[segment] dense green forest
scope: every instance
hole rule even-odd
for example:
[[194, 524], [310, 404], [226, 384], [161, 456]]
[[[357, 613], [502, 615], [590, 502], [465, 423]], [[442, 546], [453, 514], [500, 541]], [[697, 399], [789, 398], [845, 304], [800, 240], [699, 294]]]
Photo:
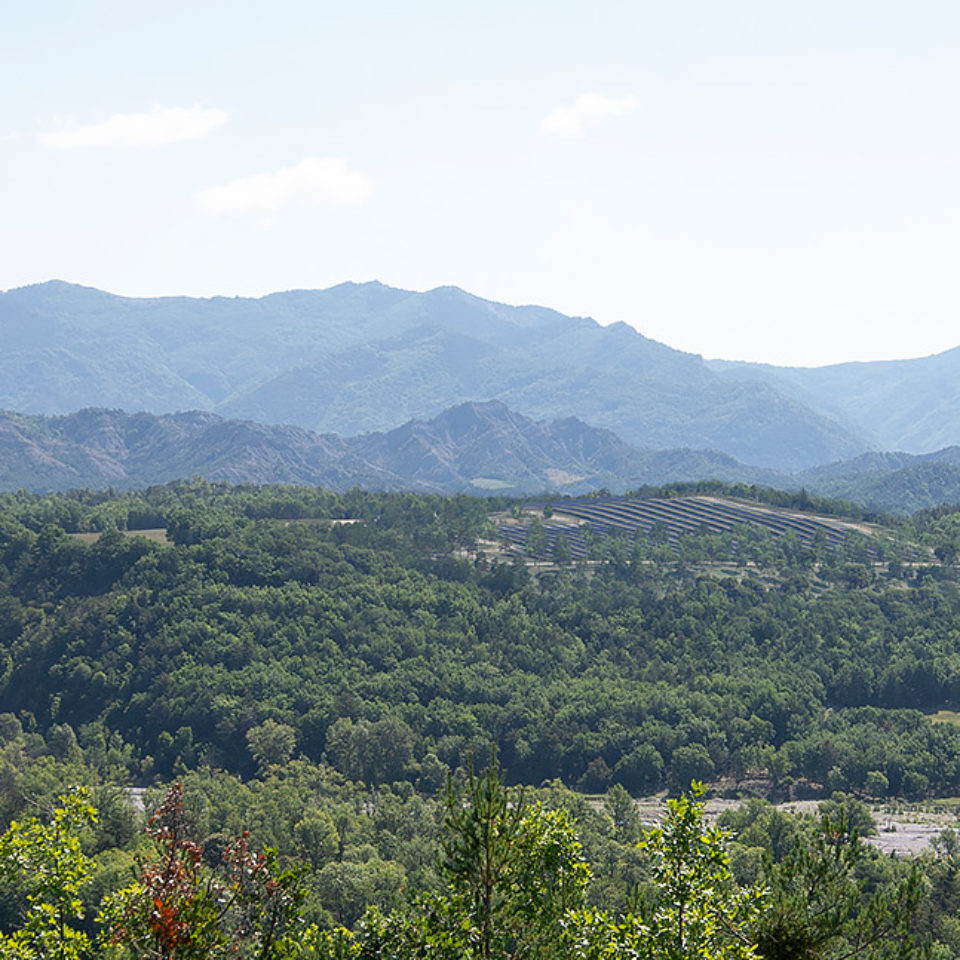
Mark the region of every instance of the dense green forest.
[[[468, 551], [489, 528], [488, 513], [507, 504], [476, 499], [354, 493], [341, 496], [299, 488], [231, 488], [196, 483], [122, 496], [5, 497], [0, 532], [0, 625], [3, 703], [26, 734], [79, 750], [107, 776], [120, 767], [135, 784], [207, 766], [250, 777], [266, 766], [300, 756], [368, 784], [442, 782], [444, 774], [495, 743], [509, 775], [535, 784], [552, 778], [595, 792], [618, 782], [634, 793], [681, 786], [691, 781], [766, 775], [780, 788], [863, 790], [870, 771], [884, 774], [890, 794], [918, 798], [960, 790], [960, 729], [924, 717], [960, 699], [960, 600], [953, 561], [960, 532], [956, 513], [929, 514], [832, 547], [767, 536], [760, 530], [690, 535], [676, 545], [611, 537], [597, 545], [598, 562], [532, 569], [522, 560], [489, 560]], [[165, 528], [170, 544], [122, 534], [136, 528]], [[95, 543], [72, 534], [101, 529]]]
[[[60, 803], [61, 824], [71, 820], [86, 880], [73, 898], [87, 910], [66, 925], [92, 938], [109, 927], [120, 955], [220, 956], [217, 952], [159, 954], [120, 936], [121, 913], [95, 920], [102, 896], [118, 889], [144, 889], [152, 858], [162, 849], [201, 885], [239, 863], [289, 898], [276, 930], [298, 918], [314, 932], [296, 936], [314, 956], [624, 956], [633, 935], [653, 945], [666, 920], [668, 840], [642, 836], [631, 795], [682, 791], [701, 779], [718, 792], [764, 796], [730, 815], [731, 841], [690, 825], [700, 809], [690, 800], [673, 809], [675, 830], [694, 830], [708, 887], [702, 899], [735, 911], [702, 922], [726, 930], [709, 949], [758, 949], [763, 956], [838, 956], [870, 927], [890, 934], [863, 948], [873, 956], [932, 937], [944, 958], [960, 951], [960, 925], [952, 926], [959, 844], [948, 837], [922, 859], [921, 876], [865, 846], [846, 820], [870, 821], [854, 798], [924, 801], [960, 794], [960, 729], [949, 720], [960, 697], [959, 511], [944, 509], [865, 526], [841, 546], [750, 530], [686, 535], [677, 543], [612, 536], [593, 544], [588, 562], [533, 563], [499, 551], [492, 516], [525, 509], [507, 500], [217, 485], [197, 481], [136, 492], [0, 496], [0, 826], [19, 825], [0, 845], [7, 868], [52, 836], [44, 818]], [[472, 895], [465, 851], [506, 830], [541, 868], [521, 878], [505, 853], [500, 892]], [[28, 872], [4, 868], [0, 930], [19, 930], [37, 901]], [[769, 798], [818, 797], [837, 824], [776, 811]], [[523, 890], [532, 897], [563, 896], [539, 933], [518, 912]], [[734, 494], [794, 508], [843, 509], [801, 496], [732, 488]], [[241, 931], [256, 926], [249, 917], [222, 934], [246, 956], [278, 956], [279, 932], [259, 954]], [[791, 936], [823, 939], [814, 952], [783, 953], [789, 917], [807, 917]], [[97, 823], [57, 796], [87, 785]], [[493, 744], [505, 775], [468, 776], [473, 757], [484, 764]], [[139, 806], [167, 811], [145, 833]], [[460, 815], [487, 806], [495, 830]], [[810, 892], [844, 908], [826, 918]], [[262, 918], [266, 885], [246, 906]], [[461, 930], [487, 930], [480, 942], [458, 942]], [[167, 792], [172, 782], [183, 783], [182, 803]], [[417, 938], [441, 946], [416, 954]], [[800, 875], [811, 878], [802, 892], [789, 884]], [[139, 910], [133, 895], [114, 910]], [[561, 927], [573, 937], [558, 954]]]

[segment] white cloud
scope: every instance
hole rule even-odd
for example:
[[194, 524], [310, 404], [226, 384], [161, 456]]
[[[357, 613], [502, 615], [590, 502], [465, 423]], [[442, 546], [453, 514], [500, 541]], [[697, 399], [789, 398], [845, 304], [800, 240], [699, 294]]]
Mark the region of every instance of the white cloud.
[[157, 146], [202, 138], [227, 121], [229, 115], [223, 110], [195, 105], [191, 107], [177, 107], [171, 108], [155, 107], [149, 111], [140, 113], [116, 114], [99, 123], [67, 128], [40, 135], [39, 140], [42, 145], [53, 148], [96, 148]]
[[636, 101], [633, 96], [613, 98], [591, 93], [584, 93], [577, 97], [571, 105], [556, 108], [543, 119], [540, 125], [540, 132], [549, 136], [572, 138], [583, 136], [589, 124], [606, 117], [627, 115], [635, 109]]
[[298, 164], [271, 172], [242, 177], [225, 184], [207, 188], [196, 193], [196, 201], [201, 211], [211, 216], [253, 214], [269, 217], [284, 207], [295, 205], [335, 204], [344, 205], [360, 203], [372, 193], [372, 186], [364, 174], [350, 169], [343, 158], [306, 158]]

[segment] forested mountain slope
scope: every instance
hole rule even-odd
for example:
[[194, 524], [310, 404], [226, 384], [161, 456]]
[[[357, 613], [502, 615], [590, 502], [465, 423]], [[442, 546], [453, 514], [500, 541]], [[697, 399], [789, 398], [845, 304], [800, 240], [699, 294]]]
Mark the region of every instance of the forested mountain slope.
[[357, 484], [367, 489], [454, 492], [491, 490], [539, 492], [549, 490], [580, 492], [605, 486], [618, 490], [643, 484], [711, 478], [755, 482], [776, 480], [777, 474], [745, 466], [718, 452], [685, 450], [649, 451], [631, 447], [609, 431], [595, 429], [574, 418], [546, 424], [526, 418], [495, 402], [462, 404], [429, 421], [413, 421], [386, 433], [374, 433], [346, 439], [287, 426], [267, 426], [249, 421], [226, 420], [215, 414], [202, 412], [167, 415], [135, 414], [93, 409], [58, 418], [0, 413], [0, 489], [59, 490], [81, 487], [138, 487], [193, 476], [233, 482], [315, 484], [342, 491]]
[[[960, 512], [940, 509], [885, 528], [858, 523], [842, 541], [770, 535], [751, 521], [719, 535], [704, 527], [676, 537], [605, 535], [593, 540], [590, 563], [531, 564], [497, 557], [493, 520], [543, 513], [520, 501], [192, 482], [128, 493], [0, 494], [0, 832], [0, 945], [23, 928], [28, 909], [74, 879], [66, 924], [32, 925], [32, 943], [89, 935], [101, 957], [183, 919], [177, 934], [254, 946], [263, 929], [285, 937], [275, 957], [386, 956], [411, 959], [441, 941], [449, 958], [470, 956], [475, 937], [470, 859], [478, 835], [511, 842], [497, 879], [499, 906], [488, 931], [508, 957], [533, 903], [540, 926], [522, 928], [532, 958], [620, 956], [637, 943], [651, 957], [650, 923], [674, 906], [667, 885], [682, 860], [706, 909], [716, 902], [715, 881], [734, 898], [748, 891], [756, 910], [723, 938], [775, 960], [784, 937], [876, 959], [925, 957], [916, 945], [933, 938], [942, 957], [956, 955], [956, 835], [949, 832], [915, 862], [897, 861], [862, 842], [875, 828], [861, 797], [931, 802], [960, 791], [960, 672], [955, 649], [960, 626]], [[735, 831], [728, 862], [721, 838], [673, 805], [662, 833], [643, 834], [635, 796], [687, 789], [694, 778], [730, 795], [754, 795], [721, 821]], [[809, 516], [805, 495], [713, 486], [710, 501], [776, 505]], [[756, 795], [821, 798], [823, 820], [777, 809]], [[491, 743], [517, 789], [506, 793], [496, 773], [477, 781], [467, 771], [489, 759]], [[69, 817], [85, 800], [74, 786], [90, 783], [98, 817]], [[676, 847], [667, 872], [656, 852], [664, 841]], [[160, 814], [144, 826], [132, 800]], [[58, 831], [41, 823], [59, 803]], [[578, 882], [561, 897], [558, 873]], [[816, 503], [817, 509], [843, 514], [843, 504]]]
[[885, 362], [849, 363], [813, 368], [795, 368], [725, 361], [708, 361], [708, 367], [732, 381], [762, 383], [845, 425], [880, 449], [927, 453], [960, 443], [960, 347], [929, 357]]
[[[720, 776], [771, 775], [809, 780], [813, 790], [862, 789], [871, 770], [884, 774], [890, 793], [916, 796], [960, 790], [960, 729], [923, 718], [960, 699], [960, 671], [954, 649], [960, 625], [960, 592], [955, 568], [936, 559], [958, 549], [956, 512], [835, 545], [753, 533], [690, 533], [674, 544], [612, 536], [599, 543], [593, 567], [558, 566], [539, 575], [524, 563], [454, 558], [490, 530], [486, 514], [499, 504], [470, 499], [191, 484], [123, 496], [0, 497], [0, 631], [3, 703], [45, 732], [64, 723], [79, 734], [105, 728], [130, 745], [132, 770], [164, 772], [209, 756], [228, 769], [252, 772], [247, 734], [270, 720], [287, 726], [299, 752], [367, 783], [419, 778], [437, 760], [454, 767], [496, 741], [507, 768], [531, 783], [560, 776], [569, 784], [619, 783], [636, 792]], [[166, 526], [170, 545], [109, 532], [91, 545], [63, 532], [113, 525]]]
[[904, 514], [939, 505], [960, 503], [960, 447], [954, 446], [928, 454], [882, 453], [866, 454], [848, 461], [812, 468], [795, 475], [793, 485], [799, 484], [824, 496], [840, 497], [876, 510]]
[[789, 475], [747, 466], [715, 450], [646, 450], [633, 447], [609, 431], [592, 428], [576, 418], [540, 423], [492, 401], [458, 405], [427, 421], [413, 420], [391, 431], [348, 438], [318, 434], [299, 428], [225, 419], [208, 412], [162, 415], [90, 409], [60, 418], [0, 413], [0, 489], [46, 491], [90, 487], [133, 488], [193, 476], [238, 483], [314, 483], [340, 492], [356, 485], [372, 490], [417, 490], [426, 492], [585, 493], [604, 488], [616, 493], [647, 486], [707, 479], [769, 485], [843, 499], [875, 511], [904, 515], [919, 509], [960, 502], [960, 447], [920, 456], [901, 453], [873, 453]]
[[412, 418], [428, 418], [453, 405], [478, 398], [498, 399], [526, 416], [547, 419], [578, 417], [642, 447], [716, 449], [749, 464], [789, 471], [858, 454], [869, 446], [862, 437], [768, 385], [742, 384], [717, 375], [698, 356], [682, 353], [645, 338], [622, 322], [608, 327], [538, 307], [508, 307], [447, 287], [417, 294], [373, 284], [344, 284], [327, 290], [280, 293], [257, 299], [127, 298], [53, 281], [0, 294], [0, 407], [30, 413], [66, 413], [92, 406], [162, 413], [196, 409], [344, 434], [391, 429]]

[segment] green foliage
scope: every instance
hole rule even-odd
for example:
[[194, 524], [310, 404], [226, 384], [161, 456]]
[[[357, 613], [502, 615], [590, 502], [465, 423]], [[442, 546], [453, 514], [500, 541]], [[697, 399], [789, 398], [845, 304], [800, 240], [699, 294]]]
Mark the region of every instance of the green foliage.
[[762, 874], [769, 889], [769, 907], [758, 920], [755, 936], [759, 955], [770, 960], [810, 960], [856, 956], [871, 958], [897, 957], [905, 960], [923, 955], [922, 944], [914, 931], [914, 924], [927, 884], [915, 863], [895, 878], [876, 870], [876, 856], [861, 842], [858, 828], [847, 821], [848, 805], [841, 800], [824, 812], [819, 821], [802, 831], [780, 861], [768, 857]]
[[99, 920], [106, 929], [105, 939], [120, 955], [139, 958], [176, 958], [180, 960], [212, 960], [219, 957], [244, 956], [261, 960], [283, 957], [300, 914], [299, 870], [279, 870], [275, 853], [268, 849], [257, 853], [251, 850], [246, 834], [228, 842], [216, 871], [205, 862], [203, 847], [186, 836], [187, 822], [184, 812], [182, 784], [174, 784], [151, 820], [158, 859], [142, 864], [137, 882], [106, 897]]
[[650, 937], [655, 942], [654, 955], [666, 958], [704, 957], [745, 958], [752, 954], [750, 928], [760, 915], [765, 893], [760, 889], [738, 889], [729, 870], [729, 856], [724, 846], [728, 835], [720, 828], [706, 825], [700, 800], [704, 791], [702, 785], [694, 782], [690, 793], [668, 802], [668, 814], [663, 827], [648, 832], [640, 845], [653, 859], [651, 878], [657, 889], [657, 902], [648, 924]]
[[[543, 570], [452, 557], [484, 524], [487, 506], [429, 497], [230, 487], [197, 482], [128, 496], [9, 497], [0, 524], [0, 690], [0, 818], [23, 825], [73, 783], [90, 783], [101, 816], [81, 830], [85, 877], [63, 929], [93, 938], [97, 901], [112, 893], [104, 919], [139, 918], [150, 933], [148, 889], [163, 890], [162, 853], [174, 850], [184, 912], [215, 952], [236, 943], [239, 929], [262, 929], [265, 882], [236, 897], [221, 925], [211, 922], [205, 891], [232, 891], [226, 851], [275, 880], [297, 860], [308, 866], [295, 909], [315, 929], [282, 949], [301, 955], [436, 956], [613, 956], [682, 949], [667, 937], [679, 918], [716, 953], [760, 945], [768, 957], [808, 948], [829, 959], [858, 948], [877, 958], [924, 934], [960, 953], [958, 861], [948, 841], [917, 863], [930, 885], [852, 837], [873, 829], [863, 795], [930, 797], [960, 789], [960, 727], [924, 716], [960, 699], [960, 594], [954, 568], [925, 553], [956, 535], [956, 514], [944, 510], [893, 531], [924, 559], [904, 558], [895, 579], [876, 567], [866, 587], [849, 583], [851, 556], [786, 557], [761, 539], [743, 544], [762, 559], [733, 566], [692, 559], [709, 540], [688, 544], [685, 572], [630, 545], [586, 568]], [[692, 826], [699, 804], [689, 797], [642, 851], [634, 795], [681, 788], [692, 774], [746, 778], [773, 791], [833, 794], [816, 823], [757, 800], [723, 816], [732, 840]], [[182, 843], [143, 838], [131, 800], [155, 806], [174, 771], [184, 782]], [[170, 525], [173, 543], [146, 542], [133, 551], [111, 534], [100, 553], [62, 530], [127, 524], [138, 516]], [[0, 880], [0, 930], [23, 943], [32, 877], [11, 867]], [[520, 792], [496, 769], [470, 777], [467, 758], [495, 744]], [[742, 927], [736, 904], [763, 885], [770, 903], [756, 923]], [[706, 890], [734, 913], [698, 914]], [[682, 858], [668, 826], [676, 820], [692, 837]], [[671, 889], [688, 861], [699, 864], [684, 890]], [[110, 949], [121, 955], [148, 949], [122, 937]], [[321, 521], [328, 516], [364, 519], [339, 527]], [[241, 952], [256, 953], [261, 942], [243, 935]]]
[[314, 870], [318, 871], [336, 856], [340, 848], [341, 838], [331, 815], [325, 810], [308, 811], [296, 824], [294, 830], [298, 847], [304, 859], [309, 862]]
[[[936, 844], [936, 855], [902, 868], [865, 847], [850, 819], [864, 816], [856, 801], [840, 795], [824, 805], [820, 820], [785, 815], [759, 800], [729, 814], [740, 831], [735, 849], [766, 849], [760, 881], [737, 882], [731, 870], [729, 833], [704, 819], [701, 785], [669, 803], [662, 827], [644, 832], [638, 848], [644, 887], [627, 910], [587, 907], [591, 870], [569, 813], [551, 804], [566, 800], [576, 808], [589, 848], [594, 849], [609, 825], [630, 846], [638, 828], [632, 802], [621, 786], [611, 788], [603, 817], [560, 786], [551, 786], [532, 804], [521, 791], [508, 789], [494, 764], [448, 787], [439, 853], [442, 887], [412, 899], [403, 894], [403, 874], [372, 852], [357, 860], [342, 860], [343, 839], [357, 827], [323, 809], [295, 823], [296, 841], [329, 858], [309, 882], [336, 887], [334, 918], [354, 929], [303, 926], [302, 870], [283, 869], [272, 850], [256, 852], [248, 835], [213, 834], [202, 842], [189, 839], [202, 808], [186, 803], [181, 785], [171, 788], [150, 823], [154, 847], [140, 856], [137, 882], [115, 888], [132, 859], [112, 850], [95, 864], [84, 859], [79, 843], [96, 817], [82, 796], [65, 797], [47, 825], [35, 820], [14, 825], [0, 840], [4, 876], [27, 884], [29, 909], [14, 931], [0, 938], [0, 957], [84, 957], [92, 947], [82, 929], [82, 888], [95, 879], [98, 890], [107, 890], [100, 916], [102, 955], [117, 958], [312, 958], [467, 958], [602, 960], [631, 956], [655, 960], [745, 960], [752, 957], [839, 960], [857, 955], [872, 960], [920, 957], [924, 932], [935, 933], [946, 950], [957, 939], [949, 918], [934, 911], [957, 900], [957, 841], [950, 831]], [[406, 812], [390, 804], [372, 815], [397, 829]], [[391, 907], [383, 894], [399, 887], [405, 902]]]
[[563, 811], [527, 805], [521, 792], [509, 792], [494, 762], [478, 777], [471, 768], [461, 789], [448, 784], [440, 867], [446, 886], [441, 892], [420, 898], [410, 909], [385, 915], [376, 909], [368, 912], [351, 936], [345, 933], [324, 938], [317, 956], [413, 958], [417, 957], [488, 958], [558, 958], [567, 956], [560, 941], [566, 916], [583, 905], [589, 874], [571, 823]]
[[81, 890], [91, 876], [90, 865], [81, 848], [80, 830], [96, 820], [96, 814], [85, 791], [79, 790], [62, 797], [47, 823], [35, 818], [13, 822], [0, 839], [0, 870], [5, 881], [16, 881], [26, 892], [27, 910], [17, 930], [9, 934], [0, 934], [0, 957], [12, 960], [46, 960], [77, 960], [85, 955], [90, 945], [87, 935], [76, 925], [85, 917]]
[[412, 760], [413, 732], [405, 722], [394, 717], [388, 717], [373, 723], [365, 719], [355, 722], [343, 716], [328, 727], [326, 738], [326, 751], [335, 766], [350, 778], [375, 783], [390, 782], [401, 779], [407, 774]]
[[672, 765], [671, 782], [674, 789], [678, 791], [682, 790], [692, 782], [712, 779], [715, 772], [715, 766], [707, 748], [701, 743], [695, 743], [678, 747], [672, 754]]
[[634, 956], [660, 960], [695, 958], [744, 960], [755, 953], [750, 932], [764, 905], [762, 889], [737, 887], [729, 871], [723, 831], [705, 825], [699, 784], [693, 794], [670, 802], [664, 827], [647, 833], [640, 846], [648, 854], [654, 899], [647, 914], [618, 916], [586, 908], [584, 897], [590, 874], [566, 817], [526, 808], [521, 796], [510, 797], [493, 764], [479, 778], [469, 773], [464, 791], [448, 791], [443, 866], [449, 885], [445, 894], [421, 899], [410, 911], [387, 915], [371, 910], [353, 932], [316, 938], [316, 957], [388, 957], [404, 960], [421, 957], [530, 958], [581, 960]]
[[470, 770], [464, 792], [457, 790], [451, 782], [447, 793], [442, 850], [441, 871], [449, 885], [448, 904], [458, 927], [466, 932], [464, 947], [477, 957], [547, 957], [552, 953], [560, 918], [583, 903], [583, 892], [589, 877], [571, 826], [563, 812], [526, 807], [522, 793], [510, 795], [493, 760], [479, 777]]
[[251, 728], [246, 734], [246, 740], [251, 754], [261, 770], [273, 765], [278, 765], [288, 762], [296, 744], [296, 732], [293, 727], [268, 718], [264, 723]]
[[[402, 780], [433, 790], [470, 755], [495, 742], [507, 768], [532, 784], [557, 777], [597, 793], [618, 782], [635, 794], [682, 788], [690, 778], [761, 776], [782, 789], [799, 780], [824, 791], [877, 791], [886, 777], [886, 795], [917, 797], [960, 790], [960, 728], [921, 717], [960, 697], [960, 664], [953, 639], [960, 628], [960, 595], [952, 566], [932, 564], [917, 568], [908, 551], [934, 549], [957, 532], [950, 512], [932, 514], [894, 532], [925, 544], [897, 547], [903, 559], [897, 578], [872, 574], [866, 586], [850, 582], [849, 559], [819, 545], [815, 570], [796, 549], [737, 532], [743, 565], [697, 567], [692, 553], [720, 549], [706, 533], [682, 543], [690, 568], [636, 558], [637, 545], [624, 543], [586, 571], [561, 568], [536, 581], [524, 565], [454, 559], [452, 553], [484, 531], [489, 503], [462, 498], [329, 492], [285, 487], [253, 488], [194, 482], [123, 495], [6, 496], [0, 534], [0, 690], [15, 725], [0, 747], [0, 764], [11, 784], [8, 819], [20, 808], [29, 781], [73, 765], [77, 773], [41, 788], [45, 796], [88, 778], [147, 781], [209, 764], [248, 777], [297, 752], [314, 763], [327, 759], [345, 776], [379, 786]], [[61, 531], [128, 527], [137, 522], [166, 523], [173, 544], [106, 536], [91, 547]], [[337, 526], [325, 520], [344, 516], [363, 522]]]
[[661, 786], [664, 770], [663, 757], [652, 743], [642, 743], [620, 759], [614, 769], [614, 778], [630, 792], [637, 795], [654, 792]]
[[730, 872], [726, 843], [728, 834], [705, 823], [702, 804], [703, 786], [694, 782], [690, 793], [668, 802], [668, 810], [663, 827], [645, 832], [639, 847], [649, 855], [653, 901], [643, 913], [616, 917], [600, 911], [584, 911], [570, 915], [567, 927], [568, 956], [582, 957], [586, 960], [612, 960], [619, 957], [642, 957], [651, 960], [746, 960], [754, 955], [752, 928], [762, 914], [766, 892], [760, 887], [739, 888]]

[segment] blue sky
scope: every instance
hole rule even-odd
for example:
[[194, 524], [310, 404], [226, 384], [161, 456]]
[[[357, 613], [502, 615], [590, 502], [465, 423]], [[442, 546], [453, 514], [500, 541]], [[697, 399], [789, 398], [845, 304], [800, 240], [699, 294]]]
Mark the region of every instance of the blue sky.
[[624, 320], [648, 336], [703, 355], [802, 364], [921, 355], [959, 345], [960, 130], [960, 5], [928, 2], [592, 2], [226, 3], [43, 2], [5, 10], [0, 52], [5, 91], [0, 117], [0, 289], [57, 277], [131, 295], [248, 295], [371, 279], [414, 290], [451, 283], [497, 301], [543, 304], [608, 323]]

